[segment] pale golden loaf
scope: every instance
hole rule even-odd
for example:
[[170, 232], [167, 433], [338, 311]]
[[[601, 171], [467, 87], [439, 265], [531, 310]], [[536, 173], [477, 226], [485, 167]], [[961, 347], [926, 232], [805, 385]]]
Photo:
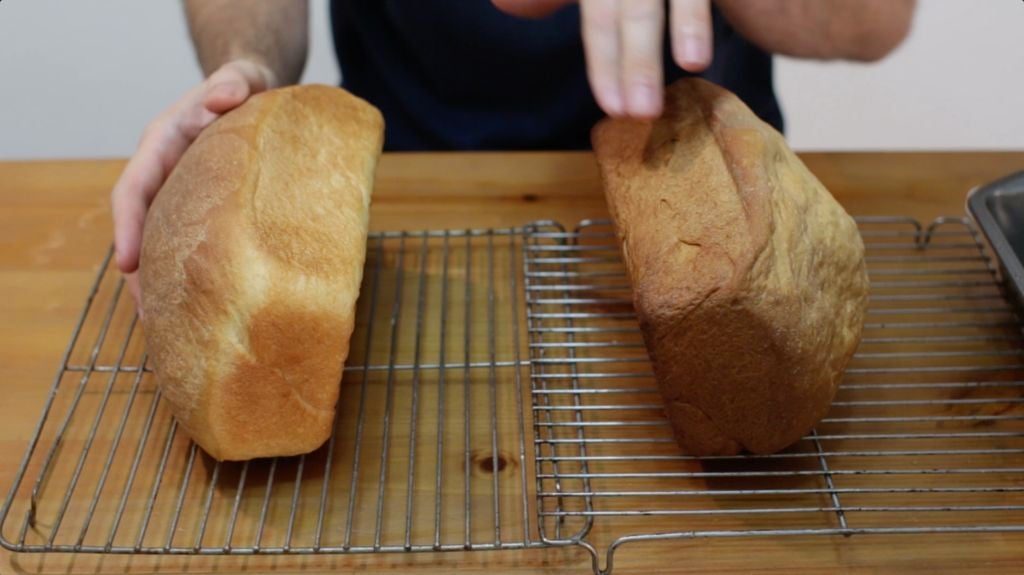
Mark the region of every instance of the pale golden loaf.
[[701, 79], [685, 79], [668, 87], [663, 117], [652, 123], [608, 118], [595, 127], [592, 138], [604, 181], [605, 191], [631, 281], [636, 312], [676, 439], [685, 452], [696, 455], [775, 452], [789, 446], [810, 430], [827, 412], [843, 373], [859, 342], [866, 309], [868, 286], [862, 243], [854, 221], [794, 154], [779, 133], [756, 116], [734, 94]]
[[337, 87], [303, 86], [268, 91], [255, 96], [208, 127], [188, 149], [156, 197], [147, 216], [141, 250], [140, 273], [145, 338], [160, 389], [178, 422], [197, 444], [219, 461], [300, 454], [317, 449], [331, 434], [344, 362], [348, 353], [365, 256], [371, 188], [383, 138], [383, 119], [376, 108]]

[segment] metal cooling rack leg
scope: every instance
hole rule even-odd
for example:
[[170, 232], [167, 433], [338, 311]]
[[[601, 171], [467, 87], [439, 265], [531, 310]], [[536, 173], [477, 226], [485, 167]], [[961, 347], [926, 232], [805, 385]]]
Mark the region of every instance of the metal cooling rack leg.
[[[577, 424], [577, 436], [581, 461], [580, 467], [583, 477], [582, 484], [583, 492], [591, 493], [585, 434], [583, 424], [583, 413], [578, 409], [573, 412], [574, 419]], [[571, 330], [565, 335], [570, 345], [566, 350], [570, 360], [570, 369], [572, 376], [570, 380], [570, 385], [574, 392], [572, 396], [573, 405], [578, 408], [582, 405], [579, 390], [579, 374], [576, 359], [575, 339], [575, 335]], [[593, 510], [591, 497], [587, 494], [584, 498], [584, 507], [587, 514], [584, 520], [584, 524], [577, 533], [573, 535], [570, 539], [583, 539], [593, 526], [593, 516], [588, 513]], [[571, 314], [572, 308], [567, 302], [563, 307], [566, 317], [567, 327], [572, 328], [574, 324]], [[573, 246], [578, 246], [579, 236], [579, 227], [576, 232], [568, 243]], [[569, 264], [562, 264], [562, 269], [568, 282], [569, 272]], [[563, 298], [570, 299], [573, 295], [567, 290], [563, 290]], [[560, 516], [559, 521], [564, 520], [565, 516]]]
[[326, 510], [336, 442], [337, 425], [340, 418], [336, 417], [328, 443], [320, 494], [313, 546], [315, 552], [320, 550], [324, 526], [324, 521]]
[[291, 502], [288, 523], [283, 549], [286, 553], [291, 550], [294, 530], [299, 503], [303, 476], [306, 458], [305, 454], [299, 456]]
[[244, 491], [250, 463], [250, 461], [245, 461], [242, 467], [230, 516], [229, 526], [225, 536], [225, 543], [222, 549], [226, 554], [232, 550], [232, 541], [236, 525], [242, 497]]
[[847, 520], [845, 514], [838, 492], [835, 487], [833, 477], [816, 430], [812, 429], [810, 435], [817, 451], [819, 465], [822, 471], [835, 512], [841, 529], [845, 532], [848, 528]]
[[202, 541], [205, 535], [214, 494], [218, 482], [222, 464], [220, 461], [216, 461], [214, 467], [207, 490], [201, 516], [199, 521], [196, 538], [193, 547], [193, 552], [198, 552], [202, 545]]
[[465, 245], [466, 257], [465, 269], [464, 324], [464, 370], [463, 374], [464, 452], [464, 549], [470, 549], [472, 544], [471, 535], [472, 531], [471, 466], [471, 380], [470, 375], [471, 343], [472, 283], [471, 279], [472, 263], [471, 236], [467, 229]]
[[271, 464], [268, 473], [263, 502], [260, 511], [257, 530], [254, 539], [254, 552], [258, 552], [262, 545], [262, 540], [265, 527], [274, 484], [274, 480], [279, 458], [276, 457], [271, 460]]
[[194, 442], [190, 442], [189, 454], [185, 470], [180, 487], [174, 514], [171, 524], [168, 530], [167, 538], [164, 547], [164, 552], [169, 551], [173, 544], [174, 539], [184, 506], [184, 502], [191, 478], [192, 471], [198, 450], [198, 446]]
[[488, 305], [489, 377], [488, 382], [491, 431], [491, 468], [493, 496], [494, 538], [495, 545], [500, 545], [501, 533], [499, 483], [498, 450], [497, 396], [496, 385], [496, 370], [495, 287], [493, 231], [493, 229], [487, 237], [488, 261], [488, 292], [487, 297]]
[[420, 249], [415, 328], [415, 335], [410, 416], [409, 450], [407, 484], [404, 546], [407, 551], [411, 549], [411, 543], [413, 519], [413, 500], [415, 473], [415, 460], [417, 436], [417, 426], [419, 399], [420, 362], [427, 275], [427, 258], [428, 236], [424, 233]]
[[383, 263], [383, 256], [384, 240], [379, 238], [375, 255], [374, 269], [371, 281], [370, 298], [364, 347], [362, 378], [360, 385], [360, 391], [353, 458], [353, 464], [349, 487], [349, 495], [343, 545], [344, 550], [351, 550], [351, 544], [358, 486], [362, 441], [366, 415], [366, 398], [368, 387], [369, 368], [371, 361], [372, 338], [378, 297], [378, 285]]
[[387, 480], [388, 460], [394, 393], [395, 368], [398, 338], [398, 327], [401, 314], [404, 273], [403, 265], [406, 233], [400, 234], [398, 253], [396, 259], [396, 282], [395, 295], [390, 323], [390, 344], [386, 388], [385, 409], [383, 418], [382, 445], [378, 483], [378, 490], [376, 512], [376, 523], [374, 537], [374, 549], [379, 550], [381, 546], [384, 511], [385, 485]]
[[509, 240], [509, 276], [511, 280], [511, 303], [512, 335], [515, 367], [513, 372], [516, 407], [518, 416], [519, 460], [523, 532], [523, 542], [528, 545], [530, 541], [530, 528], [528, 494], [528, 486], [526, 472], [526, 454], [525, 437], [526, 431], [521, 378], [520, 348], [519, 315], [518, 304], [519, 292], [518, 288], [516, 259], [519, 252], [516, 248], [516, 238], [522, 239], [522, 235], [516, 234]]
[[[541, 475], [542, 459], [538, 456], [542, 451], [542, 443], [547, 442], [553, 456], [551, 461], [554, 477], [554, 487], [556, 495], [556, 509], [560, 510], [563, 504], [562, 497], [561, 475], [559, 471], [558, 442], [552, 440], [553, 427], [552, 410], [548, 409], [544, 410], [548, 426], [544, 428], [536, 423], [537, 393], [533, 393], [533, 385], [539, 385], [542, 392], [548, 391], [546, 379], [535, 377], [543, 374], [544, 369], [542, 364], [534, 362], [531, 368], [531, 404], [533, 427], [538, 438], [535, 443], [535, 477], [537, 496], [538, 529], [541, 540], [546, 543], [553, 542], [547, 536], [542, 515], [544, 504], [544, 487]], [[533, 284], [530, 278], [532, 274], [530, 248], [539, 245], [535, 233], [537, 228], [531, 228], [528, 241], [524, 243], [524, 285], [528, 294], [532, 293]], [[534, 323], [533, 301], [526, 301], [528, 340], [532, 346], [543, 341], [538, 342], [538, 328]], [[555, 520], [555, 541], [561, 540], [562, 521]], [[545, 408], [551, 406], [551, 398], [549, 394], [541, 393]], [[561, 232], [565, 231], [559, 223], [549, 223]], [[545, 439], [538, 439], [542, 434], [546, 434]], [[545, 354], [542, 348], [537, 354]], [[535, 353], [531, 348], [531, 357]]]
[[441, 299], [440, 308], [438, 382], [437, 426], [435, 492], [434, 527], [433, 545], [435, 550], [440, 548], [441, 542], [442, 476], [444, 459], [445, 412], [445, 392], [446, 360], [445, 353], [447, 345], [448, 294], [450, 244], [450, 232], [445, 230], [443, 238]]
[[[590, 494], [590, 476], [586, 445], [587, 441], [584, 431], [581, 396], [580, 392], [578, 363], [576, 355], [575, 329], [571, 304], [572, 296], [570, 282], [580, 271], [570, 269], [565, 257], [559, 267], [560, 271], [551, 273], [559, 282], [550, 289], [562, 288], [563, 310], [561, 314], [542, 314], [561, 317], [565, 323], [566, 344], [562, 346], [568, 355], [565, 362], [569, 365], [570, 373], [564, 378], [569, 380], [571, 391], [567, 390], [571, 396], [574, 425], [565, 423], [560, 425], [576, 427], [576, 437], [574, 443], [578, 445], [581, 474], [573, 474], [581, 479], [582, 491], [588, 494], [583, 497], [585, 511], [582, 527], [568, 538], [574, 540], [583, 539], [593, 526], [592, 501]], [[559, 495], [556, 499], [556, 510], [552, 515], [556, 516], [555, 527], [555, 541], [565, 540], [562, 535], [562, 528], [569, 514], [563, 512], [565, 499]], [[552, 417], [553, 410], [545, 378], [541, 377], [542, 394], [545, 402], [544, 409], [548, 433], [554, 433], [555, 427]], [[551, 441], [550, 446], [552, 453], [551, 461], [556, 493], [561, 493], [561, 480], [566, 477], [560, 472], [558, 464], [557, 441]], [[559, 246], [569, 250], [578, 249], [579, 228], [572, 234], [565, 234], [562, 226], [555, 226], [564, 233], [559, 234]], [[526, 249], [524, 258], [529, 259], [532, 250]], [[528, 312], [528, 319], [532, 320], [533, 314]], [[531, 321], [530, 330], [535, 330]], [[525, 274], [529, 278], [529, 268]], [[539, 484], [538, 492], [542, 491]]]
[[[938, 227], [953, 222], [964, 226], [970, 228], [966, 223], [965, 218], [952, 218], [942, 216], [935, 218], [924, 230], [920, 224], [917, 225], [919, 245], [923, 248], [928, 247]], [[979, 238], [975, 237], [976, 242]]]

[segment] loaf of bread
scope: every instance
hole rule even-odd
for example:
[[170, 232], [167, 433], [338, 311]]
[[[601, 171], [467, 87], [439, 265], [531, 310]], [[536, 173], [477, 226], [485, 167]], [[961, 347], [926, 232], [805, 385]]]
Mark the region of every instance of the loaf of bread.
[[867, 303], [868, 285], [862, 242], [855, 223], [794, 154], [780, 134], [753, 114], [734, 94], [701, 79], [685, 79], [668, 87], [663, 117], [653, 123], [609, 118], [596, 125], [592, 135], [609, 205], [633, 289], [634, 306], [676, 439], [686, 453], [701, 456], [750, 452], [762, 454], [780, 451], [806, 434], [827, 412], [844, 370], [859, 343]]
[[383, 138], [383, 119], [376, 108], [339, 88], [303, 85], [261, 93], [211, 124], [188, 149], [155, 199], [147, 216], [141, 250], [140, 273], [145, 340], [161, 392], [181, 426], [201, 448], [220, 461], [305, 453], [317, 449], [331, 434], [343, 367], [349, 348], [365, 256], [371, 188]]

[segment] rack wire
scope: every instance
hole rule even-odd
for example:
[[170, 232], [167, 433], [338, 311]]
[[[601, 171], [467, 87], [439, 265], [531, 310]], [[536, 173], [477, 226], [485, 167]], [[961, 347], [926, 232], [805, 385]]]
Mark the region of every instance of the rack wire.
[[637, 542], [715, 537], [1024, 531], [1024, 374], [1022, 322], [1001, 283], [998, 270], [973, 228], [961, 219], [941, 219], [926, 228], [909, 218], [860, 218], [873, 287], [865, 337], [826, 419], [802, 441], [780, 454], [697, 459], [679, 455], [665, 419], [630, 302], [627, 279], [608, 222], [583, 222], [572, 231], [550, 221], [512, 229], [379, 233], [371, 236], [351, 353], [345, 369], [335, 431], [328, 444], [307, 456], [217, 464], [187, 439], [164, 407], [146, 360], [139, 324], [108, 252], [64, 356], [37, 427], [0, 513], [0, 545], [15, 552], [62, 552], [233, 555], [495, 550], [578, 545], [589, 552], [594, 573], [611, 573], [616, 549]]
[[[815, 430], [782, 454], [696, 458], [680, 455], [666, 421], [631, 303], [628, 281], [609, 223], [586, 221], [570, 231], [553, 222], [537, 222], [528, 233], [525, 276], [535, 438], [535, 475], [541, 539], [553, 543], [574, 542], [590, 551], [595, 572], [611, 572], [615, 551], [627, 543], [691, 538], [1000, 531], [1024, 531], [1024, 367], [1020, 318], [999, 281], [997, 270], [973, 228], [965, 220], [944, 218], [925, 228], [910, 218], [859, 218], [871, 280], [870, 304], [862, 344], [848, 369], [830, 413]], [[672, 517], [672, 531], [665, 531], [665, 517]], [[599, 565], [599, 549], [605, 549], [604, 568]]]
[[539, 545], [526, 478], [534, 473], [525, 449], [531, 437], [524, 419], [526, 360], [522, 343], [521, 230], [501, 229], [372, 234], [350, 355], [344, 374], [334, 433], [326, 446], [306, 456], [218, 464], [187, 439], [163, 404], [146, 358], [134, 309], [108, 252], [68, 346], [39, 424], [0, 515], [0, 544], [13, 551], [172, 554], [291, 554], [514, 549]]

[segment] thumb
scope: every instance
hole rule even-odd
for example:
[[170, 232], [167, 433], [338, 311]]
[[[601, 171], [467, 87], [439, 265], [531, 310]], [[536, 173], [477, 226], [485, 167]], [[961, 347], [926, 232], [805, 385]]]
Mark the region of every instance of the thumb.
[[576, 3], [576, 0], [492, 0], [493, 5], [505, 13], [522, 18], [537, 19], [544, 18], [550, 15], [567, 5]]
[[252, 95], [264, 91], [277, 85], [276, 79], [272, 71], [265, 65], [245, 59], [231, 61], [225, 64], [212, 74], [204, 83], [203, 105], [209, 112], [219, 115], [231, 110], [240, 105]]

